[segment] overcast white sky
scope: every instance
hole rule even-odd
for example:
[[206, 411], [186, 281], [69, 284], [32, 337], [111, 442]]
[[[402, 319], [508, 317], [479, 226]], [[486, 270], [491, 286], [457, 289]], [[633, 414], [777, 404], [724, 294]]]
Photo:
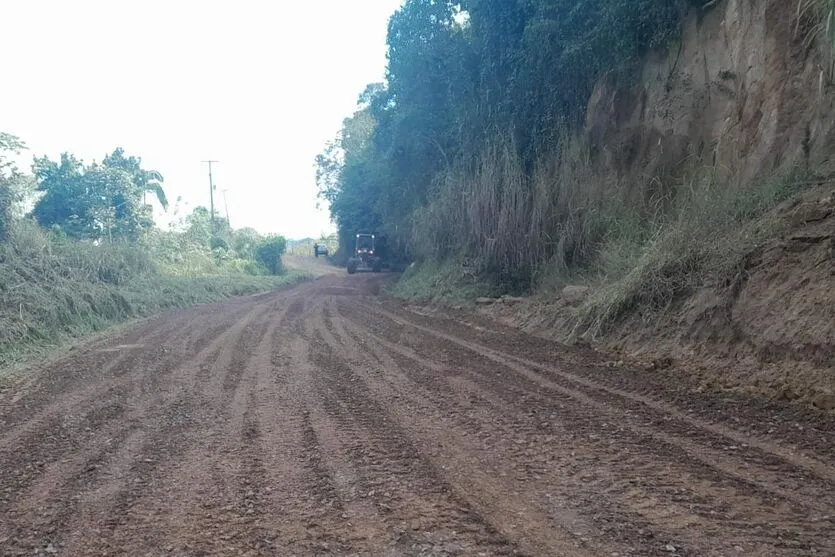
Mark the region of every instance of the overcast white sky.
[[188, 212], [196, 205], [209, 205], [205, 158], [221, 161], [213, 169], [220, 199], [215, 208], [224, 211], [220, 190], [226, 189], [232, 227], [252, 226], [263, 232], [278, 232], [297, 239], [332, 230], [326, 209], [317, 210], [313, 159], [354, 109], [357, 97], [367, 83], [382, 80], [385, 66], [385, 36], [389, 16], [400, 6], [402, 0], [198, 1], [172, 0], [0, 0], [0, 51], [3, 55], [0, 91], [0, 130], [20, 136], [28, 145], [27, 167], [32, 155], [56, 156], [66, 150], [88, 161], [99, 160], [118, 145], [143, 158], [144, 167], [162, 172], [170, 201], [182, 195]]

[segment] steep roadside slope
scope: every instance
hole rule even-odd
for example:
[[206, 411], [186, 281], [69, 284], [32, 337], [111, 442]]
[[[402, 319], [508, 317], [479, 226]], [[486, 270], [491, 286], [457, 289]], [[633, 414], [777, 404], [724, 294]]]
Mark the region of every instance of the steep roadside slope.
[[593, 343], [612, 356], [612, 365], [642, 364], [649, 372], [675, 375], [699, 389], [733, 389], [773, 398], [801, 400], [826, 411], [835, 410], [835, 190], [818, 189], [787, 202], [752, 225], [782, 228], [782, 234], [745, 254], [733, 281], [705, 284], [661, 311], [634, 310], [599, 337], [581, 333], [577, 326], [583, 302], [581, 289], [568, 288], [558, 297], [535, 296], [527, 299], [481, 305], [481, 312], [532, 333], [552, 339]]
[[736, 279], [730, 284], [706, 285], [659, 316], [648, 320], [634, 314], [617, 327], [607, 342], [625, 352], [653, 359], [672, 357], [700, 379], [704, 386], [740, 388], [768, 396], [791, 400], [802, 398], [825, 410], [835, 410], [835, 196], [834, 192], [815, 192], [787, 204], [763, 219], [772, 225], [776, 222], [787, 224], [787, 231], [766, 245], [751, 252], [745, 257]]
[[[804, 401], [829, 412], [835, 408], [835, 186], [830, 179], [835, 127], [831, 44], [826, 40], [831, 30], [815, 19], [815, 3], [804, 0], [723, 0], [692, 11], [685, 21], [680, 42], [647, 57], [629, 84], [610, 76], [600, 81], [590, 101], [581, 140], [590, 147], [590, 169], [651, 212], [668, 210], [693, 187], [687, 172], [709, 174], [709, 195], [744, 202], [743, 194], [764, 187], [782, 173], [800, 170], [793, 189], [802, 193], [751, 220], [728, 225], [728, 235], [710, 235], [710, 227], [722, 218], [682, 212], [679, 221], [665, 227], [687, 224], [691, 229], [678, 235], [699, 246], [699, 254], [727, 255], [732, 273], [667, 277], [665, 273], [684, 274], [672, 256], [658, 258], [654, 280], [679, 280], [687, 285], [652, 308], [639, 297], [624, 313], [601, 329], [580, 324], [596, 292], [626, 278], [581, 271], [591, 285], [563, 290], [541, 289], [529, 300], [481, 305], [482, 312], [549, 338], [596, 343], [603, 351], [614, 352], [613, 365], [636, 359], [655, 373], [668, 373], [692, 380], [700, 388], [738, 389], [770, 397]], [[656, 249], [651, 239], [643, 249]]]

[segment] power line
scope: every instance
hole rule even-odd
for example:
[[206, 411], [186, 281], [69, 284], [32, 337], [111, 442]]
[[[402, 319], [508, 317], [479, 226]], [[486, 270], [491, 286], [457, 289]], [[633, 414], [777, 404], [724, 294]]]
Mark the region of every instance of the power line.
[[214, 160], [205, 160], [204, 163], [208, 163], [208, 167], [210, 190], [210, 208], [211, 230], [213, 237], [215, 233], [215, 219], [214, 202], [213, 197], [214, 187], [212, 173], [212, 164], [220, 161]]

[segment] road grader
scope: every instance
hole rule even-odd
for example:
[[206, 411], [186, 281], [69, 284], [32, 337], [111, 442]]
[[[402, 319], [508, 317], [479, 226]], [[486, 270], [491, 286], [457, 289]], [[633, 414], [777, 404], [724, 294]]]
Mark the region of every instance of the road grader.
[[376, 234], [370, 233], [357, 233], [355, 240], [355, 244], [352, 256], [348, 259], [347, 266], [347, 270], [348, 274], [353, 274], [359, 271], [371, 271], [377, 273], [382, 271], [384, 265], [383, 252], [383, 248], [381, 240]]

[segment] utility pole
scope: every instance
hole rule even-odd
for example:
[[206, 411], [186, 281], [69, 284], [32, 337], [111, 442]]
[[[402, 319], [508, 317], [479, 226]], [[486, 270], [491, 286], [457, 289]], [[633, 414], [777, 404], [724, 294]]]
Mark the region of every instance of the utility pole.
[[227, 189], [223, 189], [222, 191], [226, 216], [227, 224], [228, 228], [231, 229], [231, 225], [229, 217], [229, 212], [228, 208], [227, 197], [226, 195], [228, 190]]
[[212, 175], [212, 164], [220, 161], [215, 160], [207, 160], [202, 162], [208, 163], [208, 167], [210, 188], [210, 208], [211, 230], [213, 237], [215, 233], [215, 219], [214, 202], [213, 197], [214, 187]]

